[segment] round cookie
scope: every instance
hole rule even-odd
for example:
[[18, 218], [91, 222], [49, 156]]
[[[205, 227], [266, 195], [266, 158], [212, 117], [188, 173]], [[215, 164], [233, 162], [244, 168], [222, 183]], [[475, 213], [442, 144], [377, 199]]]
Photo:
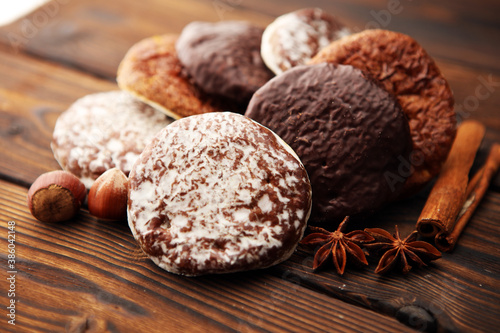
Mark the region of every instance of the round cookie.
[[265, 65], [260, 54], [260, 48], [263, 29], [242, 21], [221, 21], [216, 23], [204, 22], [193, 22], [185, 26], [176, 44], [176, 49], [180, 60], [187, 72], [201, 89], [206, 93], [227, 98], [246, 105], [254, 92], [274, 75]]
[[128, 51], [119, 66], [117, 74], [117, 82], [120, 88], [131, 93], [145, 102], [164, 112], [174, 119], [197, 114], [218, 111], [224, 109], [217, 100], [202, 93], [187, 77], [177, 57], [175, 46], [178, 36], [174, 34], [167, 34], [147, 38], [132, 46]]
[[302, 236], [309, 216], [311, 204], [311, 189], [306, 171], [293, 150], [268, 129], [239, 114], [217, 112], [183, 118], [164, 128], [143, 152], [131, 171], [128, 210], [129, 225], [134, 236], [142, 248], [158, 266], [170, 272], [190, 276], [214, 273], [224, 273], [269, 267], [287, 259], [291, 255]]
[[345, 216], [369, 212], [379, 208], [397, 196], [403, 184], [399, 183], [393, 184], [390, 178], [391, 173], [398, 173], [399, 158], [407, 158], [411, 150], [411, 140], [407, 121], [397, 101], [385, 90], [359, 70], [352, 67], [325, 63], [317, 65], [304, 65], [295, 67], [275, 77], [255, 93], [249, 104], [246, 115], [272, 130], [291, 146], [300, 158], [309, 174], [313, 192], [313, 205], [310, 223], [337, 225]]
[[433, 60], [417, 42], [409, 36], [395, 32], [377, 29], [369, 30], [348, 36], [334, 42], [317, 54], [310, 63], [315, 64], [323, 62], [351, 65], [368, 73], [383, 85], [386, 90], [396, 96], [408, 118], [413, 142], [413, 152], [409, 160], [402, 161], [402, 166], [407, 167], [411, 165], [413, 170], [411, 174], [404, 172], [399, 175], [402, 182], [407, 176], [405, 192], [409, 194], [416, 191], [438, 174], [447, 156], [456, 133], [456, 118], [454, 110], [454, 101], [452, 91]]
[[69, 109], [62, 113], [58, 118], [55, 125], [51, 146], [54, 156], [63, 169], [70, 172], [79, 177], [89, 190], [95, 180], [107, 170], [116, 167], [128, 174], [132, 166], [144, 148], [159, 130], [173, 121], [162, 113], [138, 100], [126, 92], [120, 91], [110, 91], [85, 96], [72, 104]]
[[267, 26], [262, 36], [261, 53], [263, 59], [265, 63], [275, 74], [279, 74], [288, 69], [296, 66], [305, 64], [323, 48], [327, 46], [333, 41], [350, 34], [350, 30], [346, 28], [332, 16], [318, 8], [305, 8], [280, 16]]

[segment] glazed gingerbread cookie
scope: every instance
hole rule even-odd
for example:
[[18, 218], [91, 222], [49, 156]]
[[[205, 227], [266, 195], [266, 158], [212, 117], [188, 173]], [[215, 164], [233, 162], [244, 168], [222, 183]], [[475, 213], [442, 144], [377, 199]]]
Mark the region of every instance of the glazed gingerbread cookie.
[[384, 30], [368, 30], [342, 38], [332, 43], [317, 54], [309, 63], [314, 64], [325, 62], [340, 64], [351, 65], [367, 73], [376, 79], [388, 91], [396, 97], [408, 118], [413, 142], [413, 152], [409, 159], [401, 162], [404, 168], [411, 167], [413, 171], [411, 175], [406, 172], [399, 172], [394, 174], [394, 182], [406, 182], [406, 193], [412, 193], [419, 189], [438, 174], [447, 156], [456, 133], [456, 120], [453, 95], [450, 87], [433, 60], [415, 40], [408, 36], [400, 33]]
[[273, 76], [272, 72], [265, 66], [260, 54], [260, 48], [263, 29], [243, 21], [221, 21], [216, 23], [206, 22], [193, 22], [185, 26], [176, 44], [177, 54], [186, 71], [198, 86], [205, 92], [211, 95], [220, 96], [246, 106], [253, 93]]
[[262, 58], [267, 66], [276, 74], [280, 73], [295, 66], [305, 64], [323, 48], [327, 46], [333, 41], [350, 34], [350, 30], [341, 23], [333, 16], [318, 8], [305, 8], [280, 16], [267, 26], [262, 36], [261, 51]]
[[76, 101], [64, 112], [58, 118], [54, 129], [51, 145], [55, 158], [64, 170], [68, 171], [79, 177], [88, 189], [99, 176], [107, 170], [116, 167], [128, 174], [132, 166], [144, 148], [159, 130], [172, 122], [167, 116], [123, 91], [111, 91], [88, 95]]
[[131, 93], [145, 102], [164, 112], [171, 117], [177, 119], [186, 116], [223, 110], [225, 106], [215, 98], [208, 96], [198, 89], [192, 81], [187, 77], [179, 60], [175, 48], [178, 35], [174, 34], [168, 34], [146, 38], [132, 46], [126, 54], [119, 66], [117, 77], [117, 82], [121, 89]]
[[408, 124], [405, 116], [394, 97], [361, 71], [351, 66], [337, 65], [324, 63], [316, 65], [303, 65], [292, 68], [272, 79], [255, 93], [249, 104], [246, 115], [272, 130], [291, 146], [298, 155], [306, 168], [309, 175], [313, 192], [313, 205], [310, 223], [336, 225], [345, 217], [373, 211], [395, 198], [401, 191], [403, 183], [392, 186], [387, 178], [388, 173], [398, 172], [399, 158], [408, 158], [412, 146]]
[[223, 273], [269, 267], [289, 258], [303, 235], [310, 212], [311, 202], [311, 188], [306, 171], [293, 150], [270, 130], [239, 114], [214, 112], [180, 119], [163, 129], [145, 149], [129, 174], [130, 185], [128, 207], [128, 221], [133, 234], [143, 250], [160, 267], [170, 272], [190, 276], [214, 273]]

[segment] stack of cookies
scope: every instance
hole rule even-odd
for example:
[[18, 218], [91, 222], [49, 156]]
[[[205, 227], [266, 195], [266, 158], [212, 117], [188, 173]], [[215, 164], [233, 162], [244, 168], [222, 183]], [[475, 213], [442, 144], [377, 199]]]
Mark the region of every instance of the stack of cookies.
[[[52, 147], [60, 165], [86, 181], [87, 186], [108, 168], [119, 167], [129, 176], [128, 221], [133, 234], [142, 248], [157, 265], [171, 272], [186, 275], [229, 272], [268, 267], [287, 259], [298, 244], [308, 223], [334, 227], [346, 216], [361, 215], [380, 209], [384, 204], [415, 193], [437, 175], [447, 156], [455, 135], [456, 123], [451, 90], [433, 60], [417, 42], [407, 35], [385, 30], [368, 30], [354, 33], [332, 16], [318, 8], [306, 8], [281, 16], [264, 28], [243, 21], [192, 22], [179, 33], [149, 37], [131, 47], [118, 68], [117, 81], [121, 91], [85, 96], [62, 114], [56, 125]], [[74, 123], [75, 116], [87, 121]]]

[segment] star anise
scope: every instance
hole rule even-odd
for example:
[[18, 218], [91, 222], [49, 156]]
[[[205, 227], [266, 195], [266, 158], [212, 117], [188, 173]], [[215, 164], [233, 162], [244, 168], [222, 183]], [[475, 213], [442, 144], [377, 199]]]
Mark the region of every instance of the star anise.
[[322, 245], [315, 254], [313, 262], [313, 271], [324, 265], [328, 258], [332, 257], [334, 265], [338, 274], [343, 275], [346, 265], [348, 257], [356, 264], [361, 265], [368, 265], [365, 254], [358, 244], [370, 242], [375, 239], [367, 233], [360, 230], [352, 231], [346, 234], [343, 233], [343, 229], [349, 218], [347, 216], [340, 224], [336, 231], [330, 232], [322, 228], [310, 226], [308, 227], [314, 232], [305, 237], [300, 243], [304, 245], [315, 246]]
[[378, 228], [369, 228], [364, 230], [375, 238], [375, 242], [364, 246], [372, 253], [383, 253], [375, 270], [375, 273], [383, 274], [391, 270], [399, 260], [404, 274], [408, 273], [412, 267], [413, 263], [420, 267], [427, 266], [427, 262], [441, 258], [441, 253], [435, 247], [428, 243], [423, 241], [416, 241], [418, 232], [415, 230], [402, 241], [400, 237], [399, 231], [396, 224], [394, 236], [385, 230]]

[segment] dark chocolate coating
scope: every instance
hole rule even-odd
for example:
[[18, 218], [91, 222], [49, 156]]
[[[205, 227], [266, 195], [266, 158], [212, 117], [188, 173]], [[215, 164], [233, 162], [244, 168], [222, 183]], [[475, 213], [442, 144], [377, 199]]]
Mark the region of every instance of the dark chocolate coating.
[[192, 22], [184, 28], [176, 44], [177, 54], [186, 71], [200, 88], [209, 94], [222, 96], [246, 104], [256, 90], [273, 77], [272, 73], [265, 65], [260, 54], [260, 46], [263, 29], [241, 21], [224, 21], [216, 23], [200, 22]]
[[326, 62], [353, 66], [367, 73], [381, 84], [384, 88], [395, 96], [409, 120], [410, 129], [412, 137], [415, 162], [412, 166], [413, 171], [406, 180], [405, 194], [412, 194], [419, 190], [439, 173], [447, 157], [456, 134], [456, 119], [453, 94], [447, 82], [434, 61], [421, 46], [411, 37], [397, 32], [378, 29], [369, 29], [338, 40], [321, 50], [309, 63], [314, 64]]
[[349, 66], [329, 64], [324, 64], [295, 67], [274, 78], [257, 91], [251, 100], [245, 115], [259, 122], [272, 130], [293, 148], [301, 159], [310, 177], [313, 192], [312, 223], [322, 223], [337, 224], [343, 217], [376, 210], [395, 197], [402, 186], [402, 182], [394, 184], [387, 178], [390, 173], [397, 175], [401, 158], [408, 158], [412, 145], [408, 122], [395, 98], [359, 70]]

